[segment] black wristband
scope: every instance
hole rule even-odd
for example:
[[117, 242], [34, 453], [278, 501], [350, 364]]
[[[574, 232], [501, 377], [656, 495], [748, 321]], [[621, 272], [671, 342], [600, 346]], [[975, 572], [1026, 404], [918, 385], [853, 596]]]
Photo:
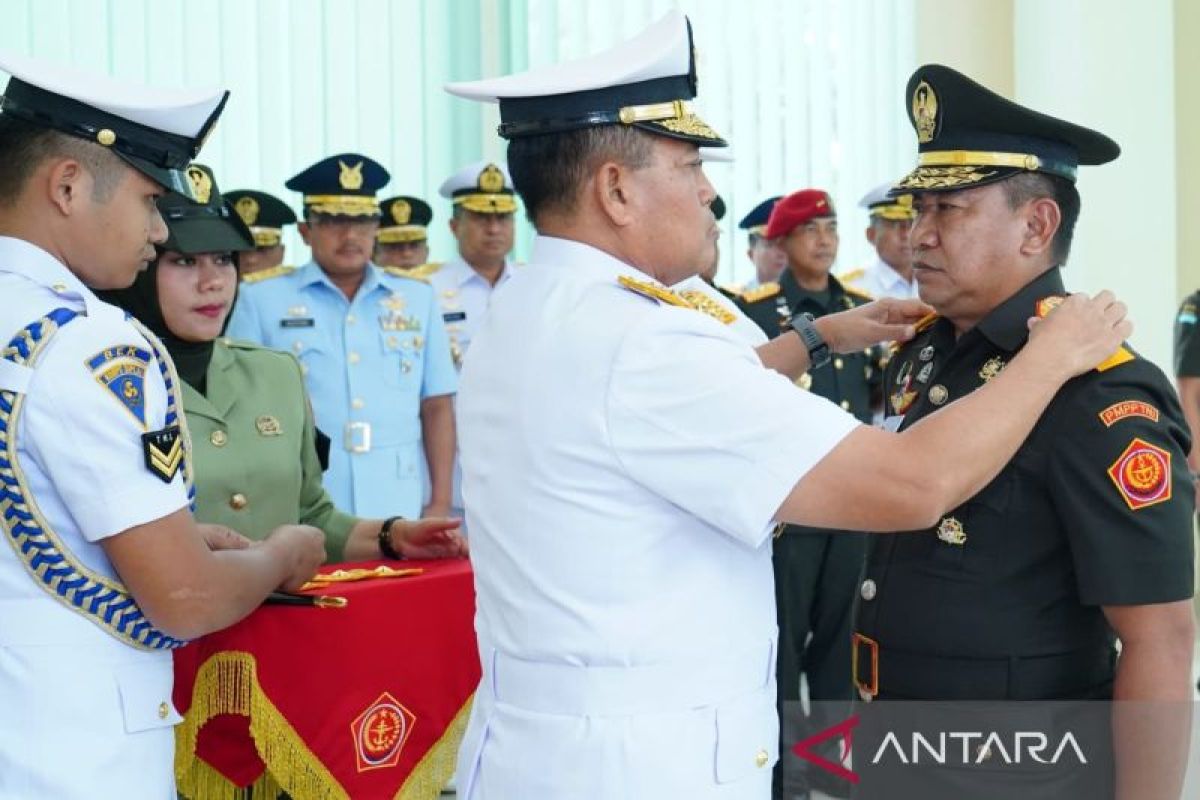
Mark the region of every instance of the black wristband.
[[810, 362], [810, 369], [822, 367], [830, 361], [831, 353], [829, 346], [815, 327], [813, 315], [807, 312], [803, 312], [793, 316], [790, 321], [793, 330], [798, 334], [808, 351]]
[[383, 522], [377, 538], [380, 551], [385, 558], [396, 560], [403, 560], [404, 557], [398, 552], [392, 544], [390, 536], [390, 530], [393, 524], [398, 520], [403, 520], [403, 518], [398, 516], [393, 516], [388, 518]]

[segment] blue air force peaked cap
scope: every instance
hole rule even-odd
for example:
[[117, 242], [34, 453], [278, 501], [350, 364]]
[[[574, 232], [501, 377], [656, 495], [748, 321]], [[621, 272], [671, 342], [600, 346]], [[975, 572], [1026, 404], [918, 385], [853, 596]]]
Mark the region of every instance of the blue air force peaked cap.
[[380, 216], [380, 207], [375, 194], [390, 181], [390, 174], [382, 165], [366, 156], [354, 153], [345, 153], [322, 159], [291, 178], [285, 184], [286, 188], [302, 193], [304, 206], [307, 211], [330, 216]]

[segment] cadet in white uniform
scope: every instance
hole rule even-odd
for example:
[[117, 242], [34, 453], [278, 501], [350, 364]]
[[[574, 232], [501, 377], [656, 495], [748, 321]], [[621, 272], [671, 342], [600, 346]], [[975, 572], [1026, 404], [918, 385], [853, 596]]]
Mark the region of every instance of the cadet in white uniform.
[[523, 798], [766, 798], [778, 746], [774, 680], [776, 632], [769, 537], [777, 521], [869, 530], [889, 519], [916, 529], [998, 472], [1069, 372], [1093, 366], [1115, 349], [1127, 327], [1110, 299], [1071, 298], [1034, 332], [1035, 358], [1018, 357], [986, 387], [899, 436], [871, 428], [763, 366], [789, 372], [879, 339], [909, 337], [924, 307], [916, 301], [885, 301], [817, 320], [796, 319], [795, 331], [754, 350], [713, 317], [700, 313], [669, 288], [710, 260], [716, 232], [709, 206], [715, 195], [702, 170], [695, 145], [724, 143], [687, 105], [696, 88], [690, 32], [684, 16], [674, 11], [639, 37], [589, 60], [447, 89], [456, 95], [500, 102], [500, 134], [510, 139], [507, 163], [539, 233], [531, 261], [496, 295], [464, 365], [459, 401], [464, 489], [476, 577], [477, 626], [483, 675], [458, 759], [459, 796], [476, 800]]
[[153, 202], [166, 186], [192, 195], [184, 168], [214, 124], [227, 96], [225, 92], [147, 90], [5, 53], [0, 68], [12, 76], [0, 103], [0, 232], [0, 392], [0, 596], [0, 798], [173, 798], [173, 726], [181, 720], [172, 702], [172, 647], [243, 617], [281, 582], [294, 587], [312, 574], [324, 554], [315, 530], [291, 525], [254, 550], [211, 552], [209, 548], [242, 548], [245, 541], [227, 530], [197, 527], [188, 510], [191, 482], [188, 441], [174, 368], [155, 337], [88, 289], [127, 286], [167, 232]]

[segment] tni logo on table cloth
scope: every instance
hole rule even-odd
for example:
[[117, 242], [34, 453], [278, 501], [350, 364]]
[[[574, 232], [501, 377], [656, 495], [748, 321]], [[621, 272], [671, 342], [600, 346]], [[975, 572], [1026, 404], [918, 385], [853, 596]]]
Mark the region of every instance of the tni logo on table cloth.
[[385, 692], [350, 724], [354, 739], [358, 771], [396, 766], [403, 747], [411, 734], [415, 721], [415, 716], [389, 693]]

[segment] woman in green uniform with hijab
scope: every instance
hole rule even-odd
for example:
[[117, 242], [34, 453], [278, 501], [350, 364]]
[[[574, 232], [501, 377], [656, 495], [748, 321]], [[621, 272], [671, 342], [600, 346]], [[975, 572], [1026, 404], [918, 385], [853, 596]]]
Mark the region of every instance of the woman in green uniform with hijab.
[[183, 384], [183, 403], [193, 448], [197, 520], [227, 526], [253, 540], [260, 540], [281, 523], [305, 523], [325, 532], [328, 562], [397, 558], [440, 558], [466, 555], [466, 544], [454, 519], [404, 520], [396, 516], [385, 520], [362, 520], [338, 510], [322, 487], [313, 416], [299, 362], [290, 354], [221, 336], [236, 298], [238, 277], [236, 252], [254, 247], [251, 233], [222, 198], [208, 166], [193, 164], [187, 169], [198, 203], [173, 193], [157, 201], [170, 236], [157, 250], [157, 257], [129, 289], [99, 293], [106, 301], [120, 306], [152, 330], [169, 350]]

